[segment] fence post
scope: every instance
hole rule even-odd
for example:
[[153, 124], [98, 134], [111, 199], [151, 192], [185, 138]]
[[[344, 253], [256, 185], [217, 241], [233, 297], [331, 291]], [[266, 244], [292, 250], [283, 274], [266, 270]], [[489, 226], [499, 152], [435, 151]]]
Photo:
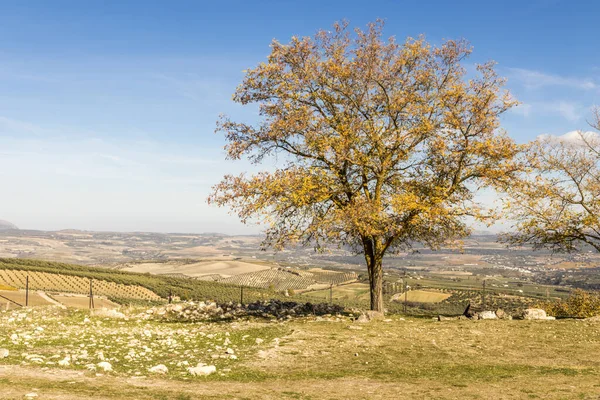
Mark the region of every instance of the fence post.
[[243, 296], [244, 292], [244, 287], [242, 286], [240, 286], [240, 304], [242, 305], [244, 304], [244, 300]]
[[94, 308], [93, 291], [93, 279], [90, 278], [90, 286], [89, 299], [90, 297], [89, 304], [89, 308], [92, 309]]
[[407, 311], [407, 286], [408, 288], [407, 281], [407, 277], [406, 268], [404, 271], [404, 277], [403, 281], [404, 285], [404, 312], [406, 315]]
[[172, 289], [169, 289], [168, 302], [170, 305], [172, 302]]
[[26, 289], [25, 304], [26, 308], [28, 306], [28, 302], [29, 284], [29, 277], [27, 274], [26, 279]]
[[331, 283], [330, 286], [330, 291], [329, 295], [330, 293], [329, 300], [331, 306], [332, 303], [332, 293], [333, 283]]
[[484, 310], [485, 312], [486, 304], [486, 281], [484, 278], [483, 282], [482, 299], [483, 312]]

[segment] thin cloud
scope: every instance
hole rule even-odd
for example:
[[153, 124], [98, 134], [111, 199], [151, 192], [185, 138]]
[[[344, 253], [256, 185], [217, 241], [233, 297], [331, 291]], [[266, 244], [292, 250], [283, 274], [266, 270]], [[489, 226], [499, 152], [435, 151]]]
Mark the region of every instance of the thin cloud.
[[587, 111], [587, 107], [584, 106], [577, 102], [573, 102], [564, 100], [558, 101], [525, 103], [511, 109], [512, 113], [525, 117], [529, 117], [535, 115], [558, 115], [571, 122], [576, 122], [580, 121]]
[[600, 88], [600, 86], [594, 80], [587, 78], [566, 77], [558, 75], [545, 73], [538, 71], [519, 68], [508, 68], [510, 78], [518, 81], [526, 87], [535, 89], [552, 86], [560, 86], [583, 90], [592, 90]]

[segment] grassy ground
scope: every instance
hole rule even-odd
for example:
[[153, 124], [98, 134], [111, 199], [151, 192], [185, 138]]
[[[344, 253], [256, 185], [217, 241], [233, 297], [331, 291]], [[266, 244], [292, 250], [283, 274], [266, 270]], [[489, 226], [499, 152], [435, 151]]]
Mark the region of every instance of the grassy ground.
[[[193, 324], [150, 322], [134, 317], [124, 320], [90, 317], [84, 311], [41, 309], [0, 313], [0, 347], [10, 350], [10, 356], [0, 360], [0, 399], [19, 399], [33, 390], [43, 399], [126, 399], [188, 399], [209, 398], [274, 399], [418, 398], [427, 399], [597, 399], [600, 394], [600, 324], [579, 320], [537, 321], [436, 321], [425, 319], [391, 317], [389, 322], [377, 321], [361, 326], [346, 319], [299, 319], [286, 322], [270, 322], [259, 320]], [[198, 362], [216, 365], [217, 373], [207, 377], [193, 377], [186, 373], [186, 362], [194, 366]], [[99, 362], [102, 357], [112, 364], [115, 372], [88, 371], [85, 365]], [[170, 369], [166, 376], [152, 376], [147, 369], [159, 363], [165, 364]], [[71, 356], [70, 364], [61, 368], [56, 364], [67, 355]], [[41, 364], [26, 360], [32, 353], [42, 357]], [[233, 360], [225, 355], [225, 348], [231, 348], [238, 358]]]

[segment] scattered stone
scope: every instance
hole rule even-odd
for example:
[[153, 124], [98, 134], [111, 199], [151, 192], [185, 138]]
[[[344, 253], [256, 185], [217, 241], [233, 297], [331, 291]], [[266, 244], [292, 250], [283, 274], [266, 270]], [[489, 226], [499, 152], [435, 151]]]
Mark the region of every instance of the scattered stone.
[[507, 319], [508, 317], [507, 313], [503, 310], [499, 308], [500, 309], [497, 309], [495, 313], [498, 319]]
[[2, 348], [1, 350], [0, 348], [0, 359], [8, 357], [10, 353], [8, 349], [6, 349]]
[[26, 398], [34, 398], [38, 397], [38, 394], [34, 392], [30, 392], [32, 393], [28, 393], [23, 396]]
[[530, 308], [523, 311], [522, 318], [526, 320], [546, 320], [547, 316], [545, 310], [536, 308]]
[[265, 341], [261, 338], [256, 338], [255, 343], [258, 345], [262, 344]]
[[160, 364], [150, 368], [149, 369], [148, 371], [151, 373], [162, 374], [166, 374], [168, 373], [168, 369], [165, 365], [161, 364]]
[[493, 311], [483, 311], [478, 313], [479, 319], [483, 320], [496, 319], [498, 318], [495, 312]]
[[103, 361], [96, 364], [96, 365], [105, 372], [110, 372], [114, 369], [112, 369], [112, 365], [109, 362]]
[[194, 376], [206, 376], [216, 372], [216, 367], [213, 365], [204, 365], [203, 363], [199, 363], [196, 367], [189, 367], [188, 370], [189, 373]]
[[66, 357], [58, 362], [58, 365], [61, 366], [69, 366], [70, 364], [71, 358], [70, 356], [66, 356]]

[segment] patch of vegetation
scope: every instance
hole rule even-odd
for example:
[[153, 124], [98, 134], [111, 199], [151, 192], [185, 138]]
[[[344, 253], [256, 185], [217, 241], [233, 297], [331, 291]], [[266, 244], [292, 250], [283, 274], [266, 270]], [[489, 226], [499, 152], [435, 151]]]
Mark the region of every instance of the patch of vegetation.
[[600, 315], [600, 293], [596, 292], [590, 292], [579, 289], [577, 289], [565, 300], [561, 300], [543, 303], [539, 305], [542, 308], [550, 315], [558, 317], [573, 317], [586, 318]]

